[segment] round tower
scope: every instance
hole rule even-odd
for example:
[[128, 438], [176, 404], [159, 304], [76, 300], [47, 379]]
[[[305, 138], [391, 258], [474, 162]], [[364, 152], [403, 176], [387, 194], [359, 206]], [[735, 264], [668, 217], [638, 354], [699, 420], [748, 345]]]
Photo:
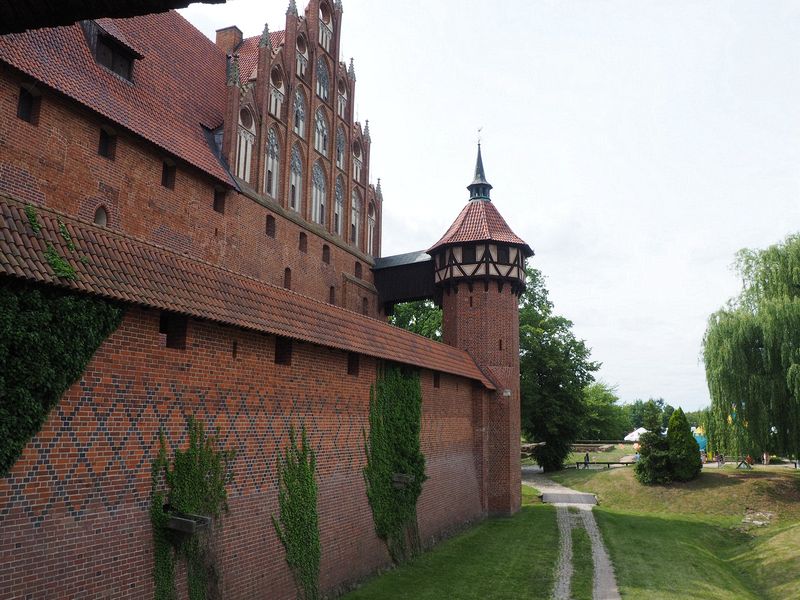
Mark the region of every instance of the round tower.
[[467, 188], [470, 192], [469, 201], [443, 237], [428, 250], [434, 261], [435, 283], [443, 311], [443, 342], [468, 352], [483, 371], [496, 385], [497, 391], [487, 395], [484, 405], [475, 405], [483, 420], [475, 426], [484, 430], [484, 492], [488, 512], [492, 514], [513, 514], [520, 507], [520, 422], [519, 369], [519, 326], [518, 305], [519, 297], [525, 287], [525, 260], [534, 253], [523, 240], [515, 235], [491, 201], [490, 194], [492, 187], [486, 180], [479, 143], [474, 179]]

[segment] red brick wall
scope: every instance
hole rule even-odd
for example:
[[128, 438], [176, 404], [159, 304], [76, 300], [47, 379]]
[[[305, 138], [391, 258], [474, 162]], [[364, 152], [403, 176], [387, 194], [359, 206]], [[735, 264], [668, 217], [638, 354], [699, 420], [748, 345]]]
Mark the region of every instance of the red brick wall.
[[[0, 598], [150, 598], [152, 594], [152, 543], [149, 516], [150, 470], [162, 426], [173, 444], [185, 445], [185, 417], [192, 414], [220, 430], [222, 445], [236, 450], [233, 482], [229, 487], [230, 513], [223, 517], [219, 554], [225, 598], [294, 598], [294, 588], [269, 518], [277, 512], [275, 468], [276, 454], [287, 441], [289, 424], [305, 421], [318, 458], [319, 503], [322, 546], [322, 586], [329, 590], [363, 577], [389, 561], [383, 544], [376, 538], [363, 483], [364, 454], [362, 432], [368, 425], [369, 388], [376, 375], [376, 360], [362, 356], [359, 377], [347, 375], [347, 353], [295, 342], [291, 366], [274, 364], [274, 337], [205, 322], [189, 321], [186, 351], [167, 349], [158, 331], [159, 312], [131, 307], [118, 330], [100, 347], [80, 381], [71, 387], [6, 478], [0, 479]], [[442, 373], [438, 389], [433, 387], [433, 373], [423, 370], [422, 446], [429, 465], [418, 514], [423, 540], [430, 540], [466, 521], [482, 518], [479, 467], [480, 463], [473, 382]], [[232, 357], [232, 342], [237, 341], [237, 358]]]
[[[193, 168], [178, 161], [174, 191], [161, 186], [162, 160], [169, 157], [154, 146], [122, 131], [118, 131], [115, 159], [111, 160], [98, 155], [99, 127], [111, 125], [71, 101], [43, 89], [38, 125], [34, 126], [15, 117], [20, 84], [27, 81], [3, 69], [0, 73], [0, 189], [23, 201], [44, 205], [91, 221], [98, 206], [106, 206], [109, 216], [109, 226], [131, 235], [277, 285], [283, 286], [285, 267], [292, 269], [292, 289], [319, 300], [328, 301], [331, 285], [336, 289], [336, 304], [345, 305], [345, 273], [353, 275], [356, 261], [362, 262], [364, 283], [354, 304], [361, 313], [361, 297], [367, 297], [370, 316], [380, 316], [370, 265], [363, 255], [355, 254], [322, 235], [318, 227], [286, 218], [279, 207], [264, 199], [264, 205], [247, 196], [232, 191], [227, 194], [224, 215], [213, 210], [215, 181]], [[267, 214], [276, 218], [276, 239], [265, 235]], [[307, 234], [308, 249], [305, 254], [298, 250], [300, 232]], [[330, 265], [322, 262], [322, 248], [324, 244], [330, 247]]]

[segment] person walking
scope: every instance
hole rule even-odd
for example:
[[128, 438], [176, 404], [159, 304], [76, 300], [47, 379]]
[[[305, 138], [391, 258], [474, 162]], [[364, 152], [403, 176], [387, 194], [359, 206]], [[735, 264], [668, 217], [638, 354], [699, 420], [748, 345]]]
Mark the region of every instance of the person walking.
[[585, 455], [584, 460], [584, 468], [587, 469], [589, 468], [589, 463], [590, 459], [588, 451]]

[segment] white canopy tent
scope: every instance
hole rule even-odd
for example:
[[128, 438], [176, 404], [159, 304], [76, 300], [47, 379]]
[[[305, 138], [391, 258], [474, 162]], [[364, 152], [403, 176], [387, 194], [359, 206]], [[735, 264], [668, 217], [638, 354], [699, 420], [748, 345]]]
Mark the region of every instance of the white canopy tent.
[[637, 442], [642, 434], [648, 432], [648, 430], [642, 427], [636, 429], [632, 432], [628, 434], [624, 437], [624, 441]]

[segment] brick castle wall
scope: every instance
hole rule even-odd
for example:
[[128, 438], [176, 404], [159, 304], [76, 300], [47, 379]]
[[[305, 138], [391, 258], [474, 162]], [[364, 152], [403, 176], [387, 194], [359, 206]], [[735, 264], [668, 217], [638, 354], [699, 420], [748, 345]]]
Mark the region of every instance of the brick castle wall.
[[[322, 548], [321, 584], [327, 590], [361, 578], [390, 561], [383, 544], [376, 536], [361, 474], [365, 463], [362, 432], [368, 425], [369, 387], [376, 377], [376, 361], [362, 355], [358, 377], [347, 375], [347, 353], [295, 341], [291, 366], [274, 364], [274, 336], [190, 320], [186, 350], [167, 349], [158, 331], [159, 311], [130, 307], [119, 329], [103, 343], [79, 381], [71, 387], [0, 486], [0, 598], [152, 598], [152, 541], [149, 517], [150, 468], [158, 446], [158, 430], [163, 427], [173, 445], [185, 446], [185, 418], [192, 414], [219, 429], [222, 445], [236, 450], [233, 482], [229, 487], [230, 512], [223, 516], [219, 552], [225, 598], [294, 598], [294, 587], [269, 517], [277, 512], [276, 455], [286, 444], [290, 425], [305, 422], [318, 459], [319, 505]], [[423, 391], [422, 444], [428, 475], [417, 509], [421, 535], [424, 543], [483, 515], [477, 467], [472, 381], [441, 374], [439, 387], [434, 387], [432, 371], [421, 371]], [[236, 359], [231, 353], [236, 340]]]

